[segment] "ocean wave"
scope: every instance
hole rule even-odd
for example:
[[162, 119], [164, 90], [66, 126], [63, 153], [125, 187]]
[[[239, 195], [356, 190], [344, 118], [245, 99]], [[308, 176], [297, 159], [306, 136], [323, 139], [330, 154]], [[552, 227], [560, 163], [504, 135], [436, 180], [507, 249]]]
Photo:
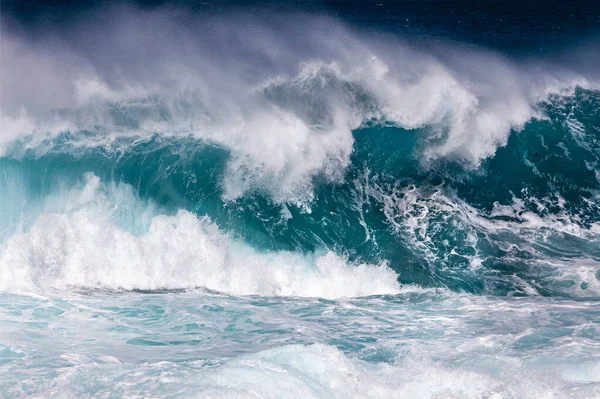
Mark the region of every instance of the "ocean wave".
[[[69, 27], [41, 39], [6, 32], [3, 36], [3, 65], [2, 150], [5, 154], [12, 142], [26, 136], [29, 147], [60, 132], [88, 131], [90, 145], [124, 136], [154, 134], [197, 137], [220, 144], [231, 150], [223, 197], [232, 200], [258, 188], [269, 193], [278, 202], [307, 202], [313, 198], [313, 179], [318, 178], [340, 183], [350, 162], [353, 145], [352, 131], [371, 119], [389, 122], [407, 129], [429, 126], [431, 142], [421, 158], [426, 164], [440, 158], [452, 158], [474, 168], [505, 144], [512, 130], [520, 130], [531, 118], [544, 115], [538, 104], [552, 94], [595, 85], [585, 71], [567, 70], [549, 65], [531, 65], [510, 60], [497, 53], [456, 48], [436, 54], [418, 50], [405, 42], [387, 37], [373, 37], [350, 30], [334, 20], [298, 15], [305, 29], [279, 24], [276, 19], [252, 21], [214, 17], [193, 22], [169, 13], [120, 11], [101, 13], [84, 26]], [[188, 40], [200, 30], [207, 40]], [[97, 44], [85, 49], [80, 43], [91, 40]], [[152, 27], [161, 24], [160, 37]]]
[[[23, 242], [29, 240], [40, 215], [67, 230], [78, 231], [75, 213], [84, 224], [104, 223], [107, 214], [117, 221], [117, 231], [132, 232], [139, 236], [164, 217], [179, 221], [182, 214], [188, 218], [210, 216], [211, 224], [261, 253], [316, 254], [307, 262], [314, 265], [321, 254], [332, 252], [344, 255], [344, 263], [378, 265], [384, 263], [398, 275], [401, 283], [496, 295], [547, 295], [594, 297], [599, 294], [597, 267], [599, 258], [599, 182], [595, 166], [599, 161], [596, 110], [598, 92], [578, 88], [572, 96], [556, 96], [541, 105], [546, 108], [547, 120], [529, 122], [522, 132], [513, 132], [506, 145], [474, 171], [447, 159], [424, 167], [421, 153], [429, 148], [427, 129], [406, 130], [394, 125], [368, 124], [353, 132], [353, 151], [345, 174], [339, 183], [317, 178], [305, 187], [314, 199], [279, 202], [266, 185], [274, 183], [274, 179], [235, 199], [229, 198], [233, 153], [226, 146], [195, 138], [158, 135], [113, 138], [110, 142], [97, 141], [99, 136], [82, 132], [68, 132], [29, 147], [27, 142], [13, 143], [10, 154], [2, 157], [0, 235], [3, 243], [18, 231]], [[100, 216], [76, 207], [82, 175], [91, 171], [109, 187], [118, 185]], [[506, 173], [506, 163], [515, 173]], [[90, 198], [102, 191], [91, 190]], [[244, 181], [238, 183], [243, 193]]]
[[[447, 286], [454, 286], [455, 282], [470, 290], [488, 292], [503, 292], [509, 295], [569, 295], [579, 297], [594, 297], [600, 295], [600, 279], [598, 275], [598, 244], [600, 240], [600, 222], [583, 224], [577, 216], [565, 212], [542, 215], [526, 208], [523, 201], [515, 197], [510, 205], [500, 205], [496, 202], [491, 212], [475, 208], [457, 196], [455, 192], [439, 186], [388, 186], [379, 183], [378, 179], [365, 173], [355, 181], [360, 201], [356, 203], [359, 210], [377, 209], [383, 214], [390, 228], [410, 248], [428, 262], [430, 279]], [[364, 227], [369, 233], [369, 225], [364, 221]]]
[[[506, 372], [499, 374], [466, 368], [447, 368], [417, 355], [407, 356], [396, 364], [374, 364], [354, 359], [332, 346], [316, 344], [311, 346], [297, 345], [278, 347], [235, 358], [217, 366], [202, 368], [202, 361], [181, 366], [169, 361], [147, 363], [132, 371], [115, 356], [88, 356], [66, 353], [61, 355], [60, 361], [69, 365], [60, 371], [53, 386], [39, 390], [37, 398], [55, 394], [64, 397], [78, 396], [71, 386], [74, 379], [84, 377], [89, 381], [100, 379], [99, 374], [109, 375], [117, 381], [110, 391], [119, 391], [122, 395], [158, 393], [185, 398], [245, 398], [250, 397], [273, 398], [285, 397], [296, 398], [388, 398], [392, 397], [471, 398], [540, 398], [592, 397], [600, 394], [598, 380], [594, 376], [599, 367], [597, 363], [583, 364], [568, 371], [569, 377], [548, 373], [540, 373], [522, 368], [517, 362], [506, 361]], [[95, 395], [103, 395], [107, 388], [101, 388]]]
[[[114, 10], [101, 12], [85, 26], [69, 26], [40, 38], [13, 31], [3, 34], [3, 81], [0, 240], [10, 248], [3, 251], [31, 269], [30, 281], [55, 269], [45, 263], [43, 244], [54, 249], [54, 264], [77, 263], [76, 236], [103, 231], [113, 238], [90, 236], [86, 244], [113, 248], [88, 261], [96, 274], [102, 265], [122, 265], [119, 245], [127, 242], [147, 280], [138, 287], [134, 275], [118, 280], [102, 275], [97, 285], [117, 288], [159, 287], [158, 280], [170, 288], [209, 284], [188, 270], [180, 282], [171, 273], [182, 268], [174, 256], [163, 276], [145, 254], [188, 228], [208, 247], [181, 246], [182, 256], [207, 256], [227, 270], [242, 270], [241, 266], [228, 266], [238, 243], [257, 264], [247, 269], [256, 285], [245, 291], [233, 282], [216, 281], [210, 288], [230, 292], [269, 294], [304, 295], [309, 280], [276, 283], [259, 280], [263, 270], [276, 275], [276, 262], [283, 263], [287, 280], [309, 264], [315, 271], [328, 262], [348, 277], [347, 263], [378, 271], [383, 283], [361, 291], [360, 284], [332, 296], [395, 292], [395, 276], [403, 283], [484, 294], [593, 296], [599, 293], [597, 269], [600, 180], [598, 93], [593, 73], [574, 67], [513, 59], [481, 49], [452, 48], [452, 54], [433, 45], [416, 48], [402, 39], [358, 32], [328, 18], [297, 15], [311, 30], [279, 24], [277, 19], [240, 20], [216, 17], [191, 21], [173, 13], [125, 10], [117, 16]], [[106, 183], [128, 188], [128, 193], [98, 214], [85, 207], [65, 209], [49, 206], [49, 201], [72, 203], [64, 194], [89, 171]], [[75, 271], [71, 277], [57, 277], [51, 285], [94, 285], [87, 271]], [[131, 214], [116, 210], [150, 205], [157, 209]], [[207, 40], [190, 40], [200, 29]], [[158, 23], [163, 29], [159, 38], [152, 28]], [[215, 266], [208, 274], [218, 276], [220, 268]], [[325, 287], [312, 294], [327, 295]], [[91, 39], [96, 46], [80, 46]]]
[[[150, 290], [196, 288], [200, 287], [234, 295], [274, 295], [334, 298], [398, 293], [401, 289], [397, 281], [397, 275], [385, 265], [350, 264], [343, 258], [331, 252], [308, 254], [289, 252], [269, 252], [261, 253], [246, 245], [235, 241], [206, 217], [199, 217], [182, 209], [173, 216], [151, 214], [155, 207], [136, 204], [136, 198], [128, 187], [102, 187], [99, 178], [87, 173], [85, 185], [80, 189], [72, 189], [58, 201], [48, 200], [44, 210], [25, 231], [11, 235], [5, 243], [0, 254], [0, 289], [4, 291], [35, 291], [53, 289], [101, 289]], [[135, 209], [138, 213], [131, 219], [137, 226], [146, 214], [147, 231], [138, 231], [137, 235], [121, 226]]]
[[85, 1], [78, 7], [20, 1], [2, 8], [0, 28], [0, 397], [341, 398], [600, 398], [600, 78], [596, 12], [589, 4], [549, 4], [499, 8], [491, 4], [372, 4], [312, 1], [302, 5], [229, 1], [166, 5], [159, 1], [115, 1], [105, 6]]

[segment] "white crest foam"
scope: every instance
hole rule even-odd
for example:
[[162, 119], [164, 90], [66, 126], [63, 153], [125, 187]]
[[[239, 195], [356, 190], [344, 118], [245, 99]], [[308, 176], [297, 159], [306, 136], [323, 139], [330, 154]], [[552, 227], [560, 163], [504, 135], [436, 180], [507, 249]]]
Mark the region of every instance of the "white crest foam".
[[297, 24], [279, 24], [276, 17], [238, 18], [194, 17], [179, 19], [178, 14], [126, 9], [99, 12], [95, 19], [58, 33], [50, 31], [44, 39], [23, 37], [11, 32], [2, 32], [2, 121], [1, 154], [19, 137], [29, 136], [29, 147], [64, 130], [95, 132], [97, 137], [81, 139], [93, 146], [118, 135], [189, 135], [221, 144], [233, 151], [223, 195], [231, 200], [257, 188], [268, 193], [277, 202], [309, 202], [312, 198], [312, 182], [315, 176], [338, 182], [349, 163], [353, 143], [352, 130], [371, 118], [384, 119], [410, 129], [429, 126], [434, 138], [424, 152], [424, 162], [440, 157], [454, 157], [473, 167], [505, 143], [511, 130], [521, 128], [530, 118], [542, 115], [535, 105], [549, 94], [563, 88], [591, 85], [584, 74], [556, 69], [551, 66], [519, 64], [495, 53], [454, 48], [425, 52], [399, 40], [358, 34], [329, 19], [295, 14]]
[[[350, 264], [342, 257], [331, 252], [302, 254], [293, 252], [260, 252], [233, 239], [221, 230], [207, 217], [200, 218], [182, 209], [174, 215], [152, 215], [156, 208], [140, 206], [128, 186], [104, 187], [96, 176], [89, 174], [84, 187], [47, 200], [45, 210], [30, 227], [9, 237], [0, 251], [0, 291], [36, 291], [49, 289], [68, 290], [74, 288], [142, 290], [195, 288], [201, 287], [229, 294], [244, 295], [298, 296], [336, 298], [399, 293], [400, 289], [396, 273], [384, 265]], [[138, 212], [140, 217], [133, 218], [137, 224], [147, 221], [148, 226], [146, 232], [139, 225], [125, 229], [115, 221], [115, 213], [121, 211], [126, 212]]]

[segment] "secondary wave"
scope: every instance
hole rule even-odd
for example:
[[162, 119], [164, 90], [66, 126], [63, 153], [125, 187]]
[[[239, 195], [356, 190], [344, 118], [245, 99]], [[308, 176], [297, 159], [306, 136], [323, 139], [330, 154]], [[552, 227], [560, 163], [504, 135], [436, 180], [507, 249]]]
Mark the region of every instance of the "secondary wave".
[[[250, 294], [324, 297], [328, 298], [396, 293], [400, 291], [396, 274], [385, 265], [348, 265], [344, 259], [332, 253], [310, 254], [305, 255], [289, 252], [272, 252], [260, 253], [246, 245], [235, 242], [206, 217], [199, 219], [189, 212], [181, 211], [172, 216], [154, 215], [155, 206], [140, 204], [130, 187], [116, 186], [101, 188], [99, 178], [88, 173], [85, 186], [78, 190], [73, 189], [56, 200], [46, 200], [45, 211], [24, 233], [14, 234], [8, 239], [0, 256], [0, 291], [34, 291], [48, 289], [131, 289], [146, 290], [195, 288], [199, 287], [232, 294]], [[144, 222], [149, 224], [146, 232], [135, 235], [135, 227]], [[122, 226], [134, 222], [129, 232]]]

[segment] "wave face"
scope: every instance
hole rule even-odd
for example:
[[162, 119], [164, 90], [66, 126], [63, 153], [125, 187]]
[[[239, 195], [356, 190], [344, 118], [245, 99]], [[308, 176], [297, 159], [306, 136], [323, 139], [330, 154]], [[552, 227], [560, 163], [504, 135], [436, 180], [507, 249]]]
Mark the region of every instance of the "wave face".
[[[27, 278], [47, 282], [71, 261], [84, 270], [60, 273], [63, 283], [101, 288], [143, 289], [204, 287], [224, 292], [259, 294], [300, 294], [300, 290], [250, 289], [264, 275], [263, 264], [273, 262], [265, 274], [274, 275], [284, 257], [296, 265], [302, 257], [321, 252], [357, 264], [382, 265], [402, 283], [488, 295], [533, 295], [589, 297], [600, 296], [600, 282], [596, 272], [600, 248], [600, 178], [598, 171], [600, 148], [600, 95], [597, 91], [578, 88], [570, 95], [553, 95], [540, 105], [547, 117], [529, 121], [520, 132], [514, 132], [494, 154], [473, 168], [449, 157], [423, 161], [423, 155], [440, 139], [431, 136], [428, 127], [410, 130], [371, 121], [351, 132], [352, 151], [341, 182], [328, 180], [327, 176], [316, 176], [303, 187], [301, 196], [285, 202], [270, 186], [253, 185], [252, 190], [230, 200], [229, 187], [233, 165], [250, 182], [256, 177], [233, 159], [232, 151], [203, 139], [154, 135], [147, 137], [119, 137], [99, 146], [89, 132], [65, 132], [29, 149], [24, 142], [14, 142], [3, 159], [2, 196], [5, 277], [28, 265]], [[234, 257], [257, 256], [254, 267], [238, 267], [254, 277], [242, 278], [228, 272], [222, 276], [223, 285], [205, 282], [209, 264], [222, 272], [237, 262]], [[114, 281], [90, 281], [92, 275], [122, 268], [132, 271]], [[385, 289], [350, 292], [341, 296], [394, 292], [392, 281]], [[2, 279], [6, 289], [26, 283], [8, 277]], [[166, 261], [147, 268], [160, 254], [172, 252]], [[171, 282], [160, 278], [162, 271], [172, 276]], [[242, 279], [246, 289], [231, 288]], [[296, 266], [290, 266], [289, 279], [295, 274]], [[309, 200], [303, 197], [305, 189], [310, 191]], [[198, 265], [189, 268], [190, 258]], [[89, 253], [101, 255], [96, 261]], [[115, 250], [110, 257], [105, 248]], [[317, 296], [328, 296], [317, 290]]]
[[9, 383], [1, 385], [2, 396], [119, 397], [155, 396], [168, 397], [592, 397], [600, 395], [600, 326], [597, 322], [600, 293], [600, 97], [598, 71], [590, 66], [598, 43], [583, 43], [585, 51], [564, 51], [558, 60], [516, 56], [457, 43], [444, 43], [366, 29], [324, 15], [250, 10], [201, 14], [170, 8], [141, 9], [124, 6], [90, 13], [59, 27], [27, 29], [6, 17], [2, 37], [0, 183], [0, 371]]

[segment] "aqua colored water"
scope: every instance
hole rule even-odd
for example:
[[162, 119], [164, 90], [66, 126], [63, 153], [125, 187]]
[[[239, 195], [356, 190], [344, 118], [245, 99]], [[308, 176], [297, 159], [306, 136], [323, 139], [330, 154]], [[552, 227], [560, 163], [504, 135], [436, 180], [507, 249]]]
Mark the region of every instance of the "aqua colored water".
[[550, 2], [537, 14], [535, 4], [499, 10], [490, 3], [447, 2], [321, 3], [290, 6], [226, 3], [205, 5], [114, 4], [109, 7], [4, 3], [2, 19], [0, 174], [0, 397], [339, 398], [600, 398], [600, 90], [598, 4], [560, 5]]

